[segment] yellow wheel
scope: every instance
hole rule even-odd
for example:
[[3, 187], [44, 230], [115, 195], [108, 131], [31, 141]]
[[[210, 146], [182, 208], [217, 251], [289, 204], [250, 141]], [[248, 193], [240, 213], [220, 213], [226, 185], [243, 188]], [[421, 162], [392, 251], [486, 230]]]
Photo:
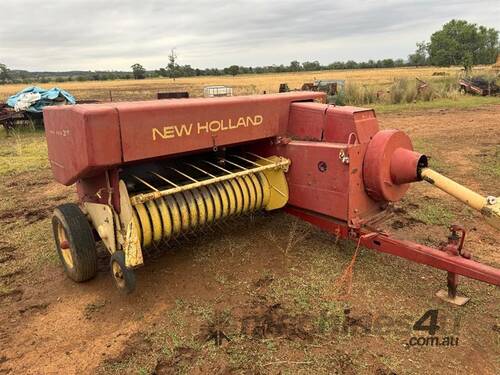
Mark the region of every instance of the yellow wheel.
[[93, 278], [97, 272], [97, 256], [95, 242], [91, 226], [83, 213], [77, 205], [73, 204], [64, 204], [56, 207], [52, 220], [52, 226], [56, 246], [56, 250], [67, 275], [73, 280], [77, 282], [82, 282]]

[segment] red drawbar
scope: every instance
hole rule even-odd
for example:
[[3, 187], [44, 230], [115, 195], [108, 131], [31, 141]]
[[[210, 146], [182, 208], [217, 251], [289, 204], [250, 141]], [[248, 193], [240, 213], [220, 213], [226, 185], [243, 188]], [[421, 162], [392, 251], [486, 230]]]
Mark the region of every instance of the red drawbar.
[[[361, 234], [360, 243], [361, 245], [377, 251], [394, 255], [419, 263], [451, 272], [494, 285], [500, 285], [500, 270], [460, 256], [452, 255], [445, 251], [440, 250], [408, 241], [395, 239], [385, 234], [365, 232]], [[333, 234], [343, 238], [349, 238], [349, 229], [343, 224], [324, 216], [290, 207], [287, 207], [287, 212], [313, 224]]]

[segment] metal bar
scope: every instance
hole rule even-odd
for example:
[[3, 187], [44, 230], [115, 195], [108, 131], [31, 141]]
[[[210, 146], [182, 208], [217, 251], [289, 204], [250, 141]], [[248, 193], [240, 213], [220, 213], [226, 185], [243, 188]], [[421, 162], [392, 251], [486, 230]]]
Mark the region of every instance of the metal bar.
[[190, 166], [194, 168], [203, 173], [204, 173], [209, 176], [215, 178], [216, 176], [206, 171], [201, 168], [197, 167], [196, 165], [189, 163], [186, 162], [185, 164]]
[[[286, 198], [288, 198], [288, 195], [283, 192], [275, 186], [273, 184], [269, 183], [270, 186], [275, 190], [282, 196]], [[261, 165], [249, 159], [245, 159], [244, 157], [237, 155], [231, 155], [252, 164], [257, 165]], [[270, 159], [264, 158], [258, 155], [247, 152], [247, 154], [253, 155], [259, 157], [272, 163], [274, 163], [275, 162]]]
[[226, 162], [231, 164], [243, 170], [248, 170], [248, 168], [246, 168], [236, 163], [232, 162], [227, 159], [225, 159]]
[[208, 164], [225, 172], [229, 174], [230, 174], [234, 173], [221, 167], [215, 164], [208, 161], [203, 160], [205, 161], [204, 162]]
[[134, 175], [133, 176], [133, 177], [148, 187], [152, 189], [157, 192], [159, 191], [159, 190], [142, 179]]
[[422, 179], [432, 184], [438, 188], [454, 197], [482, 214], [486, 222], [493, 227], [500, 230], [500, 199], [493, 196], [485, 197], [463, 186], [448, 178], [429, 168], [425, 168], [420, 171], [420, 175]]
[[262, 160], [265, 160], [269, 162], [273, 162], [272, 160], [250, 152], [245, 152], [248, 154], [258, 158]]
[[[132, 205], [136, 205], [150, 200], [188, 190], [204, 186], [238, 177], [244, 176], [253, 173], [261, 172], [269, 169], [280, 168], [287, 168], [291, 161], [285, 158], [281, 158], [280, 160], [271, 164], [236, 172], [230, 172], [230, 174], [214, 177], [210, 179], [199, 181], [169, 189], [160, 191], [152, 186], [153, 192], [138, 194], [130, 198]], [[280, 194], [284, 194], [280, 192], [275, 188]]]
[[242, 157], [238, 155], [232, 155], [230, 156], [236, 157], [242, 160], [257, 166], [261, 164], [259, 164], [253, 161]]
[[175, 187], [179, 186], [178, 185], [172, 182], [161, 175], [155, 172], [149, 172], [151, 173], [157, 177], [161, 179]]
[[460, 256], [450, 255], [443, 251], [408, 241], [395, 239], [380, 234], [374, 238], [367, 240], [362, 239], [361, 244], [366, 247], [382, 252], [398, 256], [412, 261], [458, 274], [481, 281], [495, 285], [500, 285], [500, 270]]
[[171, 169], [183, 176], [194, 182], [199, 182], [199, 181], [180, 171], [172, 167], [169, 168]]
[[284, 197], [289, 197], [286, 194], [274, 186], [275, 185], [270, 184], [271, 188], [272, 188], [276, 191], [281, 195]]
[[463, 186], [448, 178], [429, 168], [423, 168], [420, 173], [422, 179], [430, 183], [461, 201], [467, 205], [479, 211], [487, 204], [487, 198]]
[[[500, 285], [500, 270], [490, 266], [456, 255], [451, 255], [444, 251], [418, 244], [408, 241], [392, 238], [386, 234], [373, 232], [361, 232], [360, 244], [377, 251], [394, 255], [422, 264], [451, 272], [494, 285]], [[344, 238], [349, 238], [349, 229], [345, 222], [340, 222], [326, 216], [293, 207], [288, 207], [284, 209], [289, 213], [313, 224], [325, 230]]]

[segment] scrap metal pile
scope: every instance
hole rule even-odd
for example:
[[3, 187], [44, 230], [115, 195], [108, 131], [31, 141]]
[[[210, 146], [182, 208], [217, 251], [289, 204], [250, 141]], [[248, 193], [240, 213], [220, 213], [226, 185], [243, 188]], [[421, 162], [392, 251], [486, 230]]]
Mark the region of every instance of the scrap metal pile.
[[482, 96], [492, 96], [500, 94], [500, 86], [497, 85], [495, 80], [490, 80], [485, 78], [477, 77], [471, 78], [462, 78], [458, 81], [460, 88], [460, 90], [464, 93], [474, 94]]
[[339, 107], [325, 104], [326, 94], [318, 92], [294, 92], [257, 96], [97, 104], [45, 108], [44, 113], [50, 163], [56, 180], [65, 185], [76, 184], [80, 205], [64, 204], [56, 209], [53, 220], [54, 234], [58, 253], [69, 277], [76, 281], [86, 281], [97, 273], [96, 240], [101, 240], [111, 255], [111, 271], [118, 287], [131, 292], [136, 285], [133, 269], [144, 264], [143, 250], [191, 233], [227, 218], [261, 210], [285, 209], [289, 213], [309, 222], [339, 237], [353, 240], [368, 248], [448, 271], [448, 299], [457, 303], [457, 274], [500, 286], [500, 270], [474, 261], [464, 247], [465, 231], [456, 225], [451, 228], [448, 242], [438, 249], [395, 238], [378, 228], [392, 202], [397, 202], [404, 196], [411, 183], [425, 181], [449, 193], [480, 212], [497, 229], [500, 222], [500, 201], [494, 197], [483, 197], [428, 168], [426, 156], [414, 151], [409, 137], [400, 130], [380, 130], [373, 110], [353, 107]]
[[16, 94], [9, 97], [5, 104], [0, 104], [0, 125], [2, 125], [9, 131], [14, 128], [18, 123], [29, 122], [41, 122], [43, 107], [58, 105], [75, 104], [76, 100], [71, 94], [64, 90], [55, 87], [47, 90], [35, 86], [31, 86], [24, 89]]

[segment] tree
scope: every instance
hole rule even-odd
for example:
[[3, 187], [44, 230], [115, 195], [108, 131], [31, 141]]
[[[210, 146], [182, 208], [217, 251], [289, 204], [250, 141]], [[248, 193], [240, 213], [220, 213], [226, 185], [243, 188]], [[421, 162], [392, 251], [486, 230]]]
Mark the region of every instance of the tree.
[[408, 57], [408, 61], [409, 65], [416, 66], [420, 66], [427, 65], [428, 61], [428, 44], [424, 41], [420, 42], [416, 42], [416, 48], [417, 46], [415, 53], [409, 55]]
[[10, 74], [9, 70], [5, 64], [0, 63], [0, 83], [6, 83], [9, 79], [10, 81]]
[[167, 77], [168, 75], [168, 73], [166, 69], [164, 68], [160, 68], [157, 72], [159, 76], [163, 77]]
[[317, 61], [315, 61], [311, 62], [307, 61], [302, 63], [303, 69], [306, 71], [317, 71], [321, 69], [321, 66], [319, 62]]
[[169, 62], [166, 68], [169, 77], [173, 79], [175, 83], [175, 79], [178, 75], [179, 66], [177, 63], [177, 55], [175, 52], [175, 48], [172, 48], [168, 57]]
[[133, 73], [134, 78], [137, 79], [144, 79], [146, 76], [146, 69], [140, 64], [137, 63], [131, 66]]
[[462, 65], [467, 71], [475, 64], [489, 64], [493, 63], [500, 46], [499, 43], [499, 32], [492, 28], [488, 28], [470, 23], [464, 20], [452, 20], [444, 25], [442, 29], [432, 34], [428, 49], [430, 64], [439, 66]]
[[239, 66], [237, 65], [230, 65], [232, 66], [228, 67], [227, 72], [233, 76], [236, 76], [239, 72]]
[[391, 68], [395, 66], [395, 64], [393, 60], [394, 59], [385, 59], [383, 60], [382, 61], [382, 67], [387, 68]]
[[348, 60], [345, 64], [345, 66], [344, 64], [345, 69], [355, 69], [359, 66], [358, 65], [355, 61], [351, 60]]
[[302, 67], [301, 66], [300, 62], [296, 60], [292, 61], [291, 60], [290, 67], [290, 71], [295, 72], [296, 72], [300, 71]]
[[401, 58], [399, 58], [394, 60], [394, 66], [397, 67], [401, 67], [405, 66], [405, 61]]

